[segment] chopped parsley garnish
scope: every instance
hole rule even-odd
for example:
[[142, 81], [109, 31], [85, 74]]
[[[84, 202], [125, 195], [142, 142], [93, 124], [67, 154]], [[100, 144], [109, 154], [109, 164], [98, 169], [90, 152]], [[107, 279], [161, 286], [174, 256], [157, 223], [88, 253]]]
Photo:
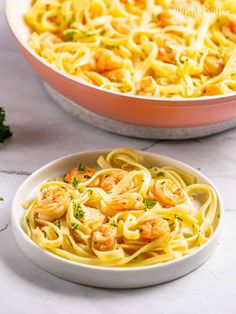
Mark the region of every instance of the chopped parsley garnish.
[[60, 229], [61, 226], [60, 221], [61, 220], [57, 220], [52, 223], [55, 225]]
[[67, 40], [72, 40], [74, 36], [76, 33], [75, 31], [68, 31], [68, 32], [64, 34], [64, 39]]
[[74, 210], [77, 210], [81, 208], [81, 204], [79, 203], [73, 203], [73, 206]]
[[78, 165], [78, 170], [81, 171], [86, 171], [86, 168], [83, 163], [82, 163]]
[[72, 186], [76, 188], [78, 187], [79, 182], [76, 178], [75, 176], [72, 181]]
[[110, 224], [111, 226], [118, 227], [118, 224], [113, 220]]
[[145, 200], [144, 203], [144, 209], [145, 211], [149, 208], [156, 205], [156, 201], [154, 200]]
[[0, 196], [0, 201], [4, 201], [5, 200], [1, 197]]
[[74, 231], [78, 229], [78, 224], [76, 223], [71, 223], [71, 227]]
[[165, 176], [165, 173], [162, 171], [158, 173], [157, 174], [158, 177], [163, 176]]
[[165, 184], [165, 181], [163, 181], [159, 184], [161, 185]]
[[29, 223], [29, 219], [26, 215], [25, 218], [28, 225]]
[[5, 124], [5, 111], [4, 109], [0, 107], [0, 143], [5, 142], [3, 141], [12, 135], [12, 132], [9, 126]]
[[71, 18], [70, 20], [69, 18], [68, 24], [71, 24], [77, 21], [73, 18]]
[[77, 210], [74, 214], [76, 218], [80, 218], [84, 217], [85, 213], [83, 210]]
[[143, 231], [143, 227], [141, 226], [140, 225], [138, 229], [140, 233], [141, 232]]
[[91, 196], [93, 193], [93, 191], [91, 190], [87, 190], [87, 191]]

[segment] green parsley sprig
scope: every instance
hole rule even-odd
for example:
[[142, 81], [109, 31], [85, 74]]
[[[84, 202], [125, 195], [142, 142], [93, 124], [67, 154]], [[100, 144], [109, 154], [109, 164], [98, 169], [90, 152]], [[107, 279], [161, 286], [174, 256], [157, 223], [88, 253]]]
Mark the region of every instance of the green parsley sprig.
[[72, 181], [72, 183], [71, 183], [74, 188], [77, 188], [79, 183], [79, 179], [78, 181], [75, 176]]
[[144, 211], [148, 211], [146, 210], [156, 205], [156, 201], [154, 200], [145, 200], [144, 203]]
[[57, 220], [52, 223], [59, 228], [60, 230], [61, 226], [60, 220]]
[[71, 223], [71, 227], [74, 231], [78, 229], [78, 224], [76, 223]]

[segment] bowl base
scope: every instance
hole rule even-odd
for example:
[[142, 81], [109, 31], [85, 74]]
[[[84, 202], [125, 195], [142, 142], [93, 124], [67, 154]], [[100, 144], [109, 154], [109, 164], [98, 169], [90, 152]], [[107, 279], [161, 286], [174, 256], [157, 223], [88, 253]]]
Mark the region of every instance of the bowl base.
[[133, 125], [114, 120], [100, 115], [92, 112], [77, 104], [61, 94], [50, 86], [45, 82], [43, 82], [47, 91], [54, 100], [63, 108], [67, 111], [81, 120], [87, 123], [109, 132], [132, 137], [150, 139], [171, 140], [175, 140], [188, 139], [202, 137], [211, 135], [219, 133], [232, 128], [236, 127], [236, 119], [220, 122], [213, 124], [202, 126], [186, 128], [155, 128]]

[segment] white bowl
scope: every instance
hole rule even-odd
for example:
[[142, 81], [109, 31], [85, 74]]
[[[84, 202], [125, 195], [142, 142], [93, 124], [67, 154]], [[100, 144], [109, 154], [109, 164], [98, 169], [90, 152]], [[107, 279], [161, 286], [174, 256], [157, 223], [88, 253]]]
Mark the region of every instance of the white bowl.
[[47, 178], [54, 177], [64, 173], [75, 165], [82, 162], [86, 164], [95, 165], [98, 156], [102, 154], [107, 154], [109, 150], [96, 150], [69, 155], [56, 160], [42, 167], [25, 180], [16, 193], [13, 201], [12, 210], [12, 229], [16, 240], [19, 246], [26, 256], [38, 265], [47, 271], [61, 278], [78, 283], [93, 286], [111, 288], [135, 288], [148, 286], [161, 283], [172, 280], [187, 274], [195, 269], [205, 262], [211, 256], [217, 243], [221, 224], [223, 203], [220, 195], [213, 183], [198, 171], [183, 163], [165, 156], [139, 151], [143, 159], [143, 164], [148, 165], [169, 166], [177, 168], [195, 176], [200, 183], [205, 183], [213, 187], [217, 193], [218, 201], [218, 216], [221, 218], [216, 218], [214, 222], [214, 232], [211, 238], [203, 245], [192, 253], [179, 259], [161, 264], [142, 267], [137, 267], [123, 268], [92, 266], [74, 262], [64, 259], [42, 249], [33, 242], [27, 235], [22, 228], [22, 220], [25, 210], [20, 205], [32, 195], [32, 190]]

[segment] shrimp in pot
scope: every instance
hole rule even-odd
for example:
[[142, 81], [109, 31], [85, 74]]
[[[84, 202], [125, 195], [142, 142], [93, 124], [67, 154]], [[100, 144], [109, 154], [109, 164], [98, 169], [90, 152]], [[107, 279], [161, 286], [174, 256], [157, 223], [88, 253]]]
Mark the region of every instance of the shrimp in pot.
[[223, 26], [222, 31], [226, 38], [227, 38], [235, 42], [236, 42], [236, 23], [235, 23], [231, 21], [230, 21], [225, 25]]
[[110, 71], [118, 69], [122, 67], [122, 59], [118, 56], [117, 56], [111, 51], [107, 49], [103, 49], [101, 48], [96, 51], [94, 55], [95, 64], [95, 68], [94, 70], [100, 73], [104, 72], [105, 71]]
[[136, 90], [138, 95], [143, 95], [143, 96], [147, 95], [151, 95], [151, 96], [155, 95], [155, 94], [157, 90], [157, 84], [151, 76], [149, 76], [141, 79], [140, 82], [137, 83], [137, 90]]
[[[92, 177], [96, 172], [96, 170], [94, 168], [90, 167], [84, 167], [80, 169], [80, 167], [78, 168], [73, 168], [65, 174], [64, 181], [68, 183], [72, 183], [75, 179], [78, 183], [82, 182], [85, 182], [92, 178]], [[100, 185], [99, 184], [99, 178], [97, 177], [90, 183], [86, 186], [91, 186], [91, 187]]]
[[139, 226], [140, 234], [140, 238], [147, 240], [153, 240], [158, 238], [164, 234], [170, 232], [169, 226], [167, 221], [161, 218], [157, 218], [143, 223]]
[[168, 63], [173, 63], [175, 62], [176, 52], [171, 47], [165, 46], [160, 46], [159, 49], [157, 58], [162, 61]]
[[223, 70], [225, 65], [225, 61], [224, 58], [220, 57], [217, 55], [212, 54], [208, 54], [205, 59], [204, 62], [204, 74], [208, 76], [212, 76], [219, 75], [222, 71]]
[[206, 86], [202, 91], [202, 95], [205, 96], [211, 96], [218, 95], [222, 94], [222, 92], [219, 85], [214, 84], [212, 85]]
[[105, 72], [102, 74], [105, 75], [110, 81], [118, 83], [122, 82], [124, 79], [129, 78], [131, 77], [130, 72], [127, 70], [122, 69], [118, 69], [116, 70]]
[[95, 229], [93, 229], [91, 235], [92, 247], [97, 250], [101, 251], [105, 251], [112, 250], [114, 247], [116, 243], [116, 228], [108, 224], [105, 224], [101, 225]]

